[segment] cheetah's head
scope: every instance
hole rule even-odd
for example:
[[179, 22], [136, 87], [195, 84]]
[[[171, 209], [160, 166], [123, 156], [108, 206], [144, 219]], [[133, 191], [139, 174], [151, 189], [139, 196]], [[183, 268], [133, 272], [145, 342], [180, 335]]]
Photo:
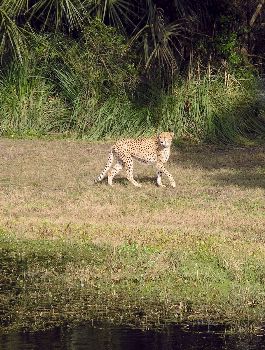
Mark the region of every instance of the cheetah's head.
[[163, 132], [158, 135], [158, 137], [159, 145], [164, 148], [167, 148], [171, 146], [172, 140], [174, 136], [174, 133], [172, 132]]

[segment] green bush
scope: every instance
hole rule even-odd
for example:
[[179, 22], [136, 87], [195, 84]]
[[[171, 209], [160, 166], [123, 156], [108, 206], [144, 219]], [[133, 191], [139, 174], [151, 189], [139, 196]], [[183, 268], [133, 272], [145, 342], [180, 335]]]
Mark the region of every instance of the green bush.
[[165, 95], [161, 107], [159, 129], [164, 129], [169, 126], [174, 129], [177, 135], [181, 139], [187, 139], [193, 141], [208, 141], [212, 142], [237, 143], [245, 142], [249, 139], [265, 133], [264, 124], [262, 120], [259, 116], [259, 112], [257, 94], [257, 84], [254, 76], [250, 75], [248, 79], [237, 79], [235, 74], [228, 74], [226, 71], [213, 73], [209, 69], [208, 73], [197, 73], [193, 71], [187, 80], [181, 79], [177, 82], [171, 95]]
[[198, 61], [195, 67], [191, 64], [186, 78], [183, 74], [174, 83], [171, 90], [166, 91], [156, 87], [156, 82], [145, 84], [134, 64], [133, 56], [129, 51], [124, 38], [114, 29], [95, 19], [89, 26], [84, 27], [80, 35], [74, 40], [60, 34], [33, 34], [29, 36], [29, 55], [22, 63], [15, 61], [3, 67], [0, 79], [0, 100], [1, 104], [0, 127], [1, 134], [10, 135], [42, 135], [50, 133], [65, 133], [94, 140], [124, 136], [134, 136], [153, 133], [162, 130], [173, 129], [178, 138], [198, 142], [204, 141], [217, 142], [244, 142], [248, 139], [264, 134], [264, 118], [257, 100], [257, 84], [252, 70], [245, 67], [215, 70], [209, 65], [206, 70]]

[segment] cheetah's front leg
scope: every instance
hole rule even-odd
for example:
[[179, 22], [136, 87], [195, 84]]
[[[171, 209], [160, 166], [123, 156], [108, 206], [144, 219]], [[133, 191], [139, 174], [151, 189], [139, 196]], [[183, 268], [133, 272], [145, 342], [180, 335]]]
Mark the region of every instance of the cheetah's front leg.
[[157, 166], [157, 182], [158, 186], [162, 187], [166, 187], [162, 184], [161, 177], [161, 176], [163, 172], [168, 178], [170, 182], [170, 184], [174, 189], [176, 186], [176, 184], [174, 179], [172, 175], [167, 171], [162, 163], [158, 163]]
[[167, 187], [163, 184], [162, 183], [162, 171], [158, 170], [157, 173], [157, 185], [160, 187]]

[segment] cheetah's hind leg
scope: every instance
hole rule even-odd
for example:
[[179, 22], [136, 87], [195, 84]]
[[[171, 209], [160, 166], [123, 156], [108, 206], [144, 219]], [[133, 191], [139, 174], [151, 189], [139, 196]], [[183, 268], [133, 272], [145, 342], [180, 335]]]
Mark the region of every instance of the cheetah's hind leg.
[[113, 183], [112, 183], [114, 176], [115, 176], [122, 170], [123, 166], [122, 162], [118, 161], [109, 172], [108, 175], [108, 184], [111, 186], [113, 186]]
[[114, 159], [114, 155], [112, 149], [109, 154], [109, 156], [106, 164], [103, 170], [100, 174], [96, 179], [95, 181], [96, 183], [102, 181], [110, 169]]

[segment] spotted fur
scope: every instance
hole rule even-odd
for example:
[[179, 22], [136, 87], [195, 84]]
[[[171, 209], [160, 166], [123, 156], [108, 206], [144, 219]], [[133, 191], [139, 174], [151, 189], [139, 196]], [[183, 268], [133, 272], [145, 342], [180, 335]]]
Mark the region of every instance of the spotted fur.
[[[112, 147], [110, 151], [106, 166], [96, 180], [96, 182], [101, 182], [106, 175], [108, 176], [108, 184], [112, 186], [113, 184], [113, 179], [124, 167], [126, 171], [126, 177], [132, 184], [141, 188], [141, 184], [136, 181], [133, 176], [133, 160], [135, 159], [146, 164], [150, 164], [155, 163], [157, 171], [157, 185], [163, 187], [161, 178], [163, 174], [167, 176], [172, 187], [176, 186], [173, 176], [165, 169], [164, 164], [168, 161], [170, 154], [170, 149], [174, 133], [172, 132], [161, 132], [158, 136], [140, 139], [123, 139], [115, 143]], [[114, 159], [116, 160], [116, 164], [112, 166]]]

